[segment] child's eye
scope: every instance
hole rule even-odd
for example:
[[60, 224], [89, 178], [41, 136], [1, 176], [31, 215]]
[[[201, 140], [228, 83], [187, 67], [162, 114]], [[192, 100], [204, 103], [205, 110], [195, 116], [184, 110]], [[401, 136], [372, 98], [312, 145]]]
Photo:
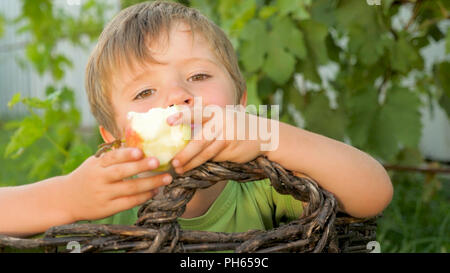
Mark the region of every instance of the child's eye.
[[157, 91], [154, 89], [147, 89], [142, 91], [134, 98], [135, 99], [133, 100], [142, 99], [146, 97], [151, 95]]
[[200, 81], [205, 80], [211, 77], [210, 75], [204, 74], [200, 73], [202, 74], [197, 74], [192, 76], [187, 80], [189, 81]]

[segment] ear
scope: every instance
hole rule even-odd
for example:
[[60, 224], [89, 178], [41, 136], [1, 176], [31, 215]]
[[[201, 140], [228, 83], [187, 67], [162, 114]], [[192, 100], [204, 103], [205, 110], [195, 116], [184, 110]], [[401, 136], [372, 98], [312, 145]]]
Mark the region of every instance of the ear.
[[247, 90], [245, 90], [241, 97], [240, 102], [240, 104], [244, 106], [244, 107], [247, 106]]
[[99, 126], [99, 130], [102, 137], [105, 143], [109, 143], [114, 141], [115, 139], [115, 137], [106, 129], [102, 126]]

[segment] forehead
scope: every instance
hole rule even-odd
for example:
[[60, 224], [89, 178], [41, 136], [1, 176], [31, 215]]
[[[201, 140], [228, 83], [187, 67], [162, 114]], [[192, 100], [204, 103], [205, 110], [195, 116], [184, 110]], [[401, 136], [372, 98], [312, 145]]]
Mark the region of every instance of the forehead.
[[150, 59], [142, 61], [142, 60], [127, 59], [128, 65], [120, 66], [113, 70], [114, 75], [112, 82], [115, 88], [119, 88], [128, 82], [138, 78], [141, 73], [153, 70], [158, 70], [158, 67], [166, 65], [177, 65], [181, 66], [190, 62], [200, 62], [207, 63], [221, 67], [222, 66], [212, 48], [210, 43], [200, 31], [192, 31], [190, 26], [183, 22], [179, 22], [173, 24], [169, 30], [161, 33], [155, 39], [148, 41], [146, 49], [149, 53]]

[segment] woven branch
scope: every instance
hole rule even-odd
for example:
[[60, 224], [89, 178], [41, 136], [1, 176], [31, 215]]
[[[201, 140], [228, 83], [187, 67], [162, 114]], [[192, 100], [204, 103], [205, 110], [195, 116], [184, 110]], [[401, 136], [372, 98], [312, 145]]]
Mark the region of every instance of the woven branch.
[[[299, 176], [264, 157], [258, 157], [252, 161], [242, 164], [227, 162], [208, 162], [181, 175], [174, 174], [173, 182], [165, 187], [160, 198], [151, 199], [142, 205], [138, 212], [138, 219], [134, 226], [86, 224], [72, 224], [53, 227], [47, 230], [42, 239], [23, 239], [0, 235], [0, 247], [10, 247], [19, 249], [32, 248], [42, 248], [47, 252], [68, 251], [57, 246], [66, 246], [69, 241], [77, 241], [82, 245], [81, 252], [102, 252], [115, 251], [138, 252], [195, 252], [232, 250], [237, 253], [254, 252], [369, 252], [366, 246], [369, 241], [376, 240], [376, 217], [367, 219], [359, 219], [337, 212], [337, 202], [333, 194], [323, 189], [312, 179]], [[268, 231], [254, 230], [238, 233], [230, 233], [181, 230], [176, 218], [181, 216], [196, 190], [209, 187], [219, 181], [232, 180], [244, 183], [265, 178], [269, 178], [274, 189], [281, 194], [290, 194], [296, 199], [306, 203], [303, 214], [300, 218], [289, 223]], [[103, 147], [99, 154], [107, 150]]]

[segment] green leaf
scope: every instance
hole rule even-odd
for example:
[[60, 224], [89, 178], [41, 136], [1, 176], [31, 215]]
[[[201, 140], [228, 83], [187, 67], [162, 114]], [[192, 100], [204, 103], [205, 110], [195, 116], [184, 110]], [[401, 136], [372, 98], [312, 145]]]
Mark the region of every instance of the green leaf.
[[220, 17], [221, 21], [221, 26], [228, 34], [233, 35], [236, 30], [238, 34], [242, 28], [246, 25], [251, 18], [253, 18], [256, 10], [256, 4], [255, 0], [244, 1], [236, 0], [221, 0], [218, 5], [218, 13]]
[[434, 74], [436, 78], [436, 82], [442, 91], [442, 95], [446, 95], [446, 96], [450, 97], [450, 79], [449, 75], [450, 67], [450, 62], [443, 62], [435, 66]]
[[336, 23], [336, 17], [335, 13], [336, 9], [336, 1], [324, 0], [314, 0], [311, 7], [311, 16], [313, 20], [317, 21], [326, 25], [329, 27], [334, 26]]
[[5, 20], [2, 14], [0, 14], [0, 38], [3, 36], [4, 32], [4, 28]]
[[422, 127], [421, 118], [421, 114], [419, 110], [421, 106], [421, 102], [417, 94], [412, 92], [405, 88], [393, 85], [387, 92], [385, 103], [381, 109], [381, 116], [384, 116], [383, 120], [390, 119], [394, 124], [392, 132], [395, 136], [396, 140], [408, 147], [413, 148], [418, 146], [421, 135]]
[[264, 20], [270, 17], [279, 10], [278, 9], [278, 8], [274, 6], [270, 6], [270, 5], [268, 6], [264, 6], [260, 9], [259, 14], [259, 18], [263, 19]]
[[440, 106], [444, 109], [447, 114], [447, 115], [450, 120], [450, 96], [446, 94], [442, 94], [438, 102]]
[[247, 85], [247, 105], [253, 105], [258, 106], [261, 104], [261, 100], [259, 98], [257, 90], [257, 83], [258, 79], [257, 75], [254, 75], [248, 79], [246, 83]]
[[14, 105], [21, 101], [21, 95], [20, 93], [16, 93], [8, 103], [8, 106], [10, 109], [13, 108]]
[[63, 174], [66, 174], [71, 172], [84, 162], [88, 157], [92, 155], [93, 152], [91, 148], [85, 144], [84, 144], [79, 141], [74, 141], [69, 151], [69, 155], [66, 159], [63, 166], [63, 171], [62, 169]]
[[395, 1], [393, 0], [382, 0], [381, 6], [382, 4], [384, 14], [388, 14], [388, 12], [391, 7], [391, 4]]
[[330, 59], [331, 60], [337, 63], [340, 63], [339, 54], [341, 50], [341, 48], [336, 45], [331, 35], [329, 33], [326, 38], [326, 44], [328, 55]]
[[353, 145], [360, 148], [363, 148], [367, 146], [368, 139], [371, 132], [372, 125], [374, 122], [377, 115], [378, 107], [378, 94], [374, 88], [367, 88], [364, 90], [362, 90], [349, 98], [347, 104], [349, 111], [349, 116], [348, 133]]
[[396, 140], [392, 133], [395, 128], [393, 117], [387, 117], [380, 115], [378, 100], [378, 93], [374, 88], [370, 87], [360, 91], [353, 96], [351, 96], [347, 104], [349, 110], [350, 120], [348, 130], [352, 145], [368, 152], [372, 154], [377, 155], [385, 159], [392, 159], [398, 151], [399, 148]]
[[303, 74], [304, 77], [312, 82], [316, 83], [321, 84], [321, 78], [319, 73], [318, 72], [318, 66], [313, 58], [307, 58], [304, 60], [302, 60], [297, 63], [297, 71]]
[[298, 28], [297, 28], [289, 17], [279, 17], [274, 20], [273, 24], [272, 33], [272, 39], [274, 39], [281, 44], [277, 46], [283, 46], [300, 59], [304, 59], [306, 56], [306, 49], [304, 40], [303, 35]]
[[383, 35], [382, 31], [375, 24], [367, 27], [359, 25], [349, 27], [350, 39], [348, 44], [349, 52], [356, 54], [359, 62], [365, 65], [371, 65], [375, 64], [384, 53], [386, 45], [388, 44], [390, 40], [387, 36]]
[[339, 140], [343, 140], [345, 134], [346, 122], [346, 118], [343, 112], [339, 109], [334, 110], [330, 108], [329, 104], [329, 100], [324, 91], [316, 92], [310, 93], [309, 101], [304, 111], [302, 112], [305, 120], [305, 128], [313, 132], [324, 135], [328, 137], [333, 138]]
[[310, 15], [306, 8], [306, 6], [311, 4], [311, 1], [299, 0], [277, 0], [275, 3], [279, 10], [279, 12], [281, 16], [285, 16], [291, 13], [293, 17], [299, 20], [303, 20], [311, 18], [310, 17]]
[[276, 92], [277, 86], [275, 82], [271, 80], [268, 76], [264, 76], [263, 78], [259, 80], [257, 88], [258, 93], [258, 97], [264, 100], [265, 99], [269, 98], [270, 96]]
[[36, 115], [30, 115], [23, 119], [19, 128], [15, 132], [7, 145], [5, 152], [5, 157], [11, 156], [12, 159], [20, 155], [27, 147], [31, 145], [37, 140], [43, 136], [46, 130], [40, 117]]
[[447, 28], [446, 39], [446, 53], [449, 54], [450, 54], [450, 27]]
[[368, 88], [359, 92], [350, 98], [347, 105], [350, 113], [350, 121], [348, 131], [353, 145], [380, 156], [387, 160], [392, 160], [399, 150], [401, 144], [412, 148], [417, 147], [421, 134], [422, 128], [419, 109], [420, 105], [420, 101], [417, 95], [402, 87], [394, 86], [387, 91], [386, 99], [384, 105], [380, 106], [378, 102], [378, 92], [373, 88]]
[[392, 161], [395, 156], [398, 152], [400, 148], [395, 136], [394, 132], [396, 128], [397, 124], [395, 120], [395, 116], [392, 116], [393, 113], [388, 111], [382, 111], [378, 112], [376, 117], [371, 125], [370, 132], [368, 137], [367, 150], [374, 154], [379, 156], [387, 161]]
[[241, 34], [241, 38], [245, 41], [241, 44], [240, 51], [240, 58], [245, 68], [248, 72], [252, 72], [256, 71], [261, 68], [264, 62], [265, 55], [267, 52], [267, 32], [265, 28], [265, 23], [258, 19], [253, 19], [245, 26]]
[[28, 175], [28, 178], [34, 180], [41, 180], [47, 178], [50, 174], [53, 169], [61, 159], [57, 157], [58, 154], [53, 150], [45, 150], [47, 151], [43, 151], [41, 155], [39, 156], [39, 160], [35, 160], [33, 165]]
[[[264, 64], [262, 69], [267, 75], [269, 77], [279, 85], [283, 85], [290, 78], [294, 71], [295, 65], [295, 59], [292, 55], [281, 48], [281, 47], [273, 45], [271, 42], [271, 48], [269, 49], [268, 56]], [[268, 38], [271, 39], [271, 37]]]
[[336, 10], [337, 29], [344, 33], [348, 33], [349, 40], [348, 43], [348, 48], [349, 52], [356, 55], [360, 63], [367, 65], [372, 65], [383, 55], [386, 44], [386, 40], [387, 35], [385, 34], [388, 30], [384, 24], [381, 24], [377, 13], [377, 8], [373, 6], [369, 6], [365, 1], [357, 0], [349, 0], [345, 1], [339, 1], [338, 7]]
[[351, 25], [368, 25], [371, 23], [371, 19], [372, 15], [375, 11], [374, 7], [369, 6], [366, 1], [356, 0], [347, 0], [345, 1], [339, 1], [336, 10], [336, 18], [337, 26], [344, 31], [348, 29]]
[[313, 62], [316, 66], [326, 64], [328, 61], [327, 50], [325, 40], [328, 33], [328, 29], [325, 25], [315, 21], [311, 20], [301, 21], [300, 26], [303, 31], [304, 36], [308, 51], [308, 59]]
[[30, 97], [26, 98], [23, 98], [21, 102], [31, 108], [36, 108], [41, 109], [50, 108], [51, 106], [51, 102], [48, 100], [42, 100], [36, 97]]
[[393, 69], [402, 73], [406, 73], [413, 68], [423, 68], [423, 61], [417, 50], [403, 37], [400, 37], [396, 42], [391, 45], [390, 54], [390, 59], [391, 65]]
[[307, 101], [309, 101], [309, 96], [310, 96], [314, 93], [307, 93], [303, 96], [300, 92], [295, 85], [289, 85], [284, 91], [283, 96], [283, 100], [286, 100], [293, 105], [299, 112], [303, 112], [305, 109], [306, 104], [307, 106]]

